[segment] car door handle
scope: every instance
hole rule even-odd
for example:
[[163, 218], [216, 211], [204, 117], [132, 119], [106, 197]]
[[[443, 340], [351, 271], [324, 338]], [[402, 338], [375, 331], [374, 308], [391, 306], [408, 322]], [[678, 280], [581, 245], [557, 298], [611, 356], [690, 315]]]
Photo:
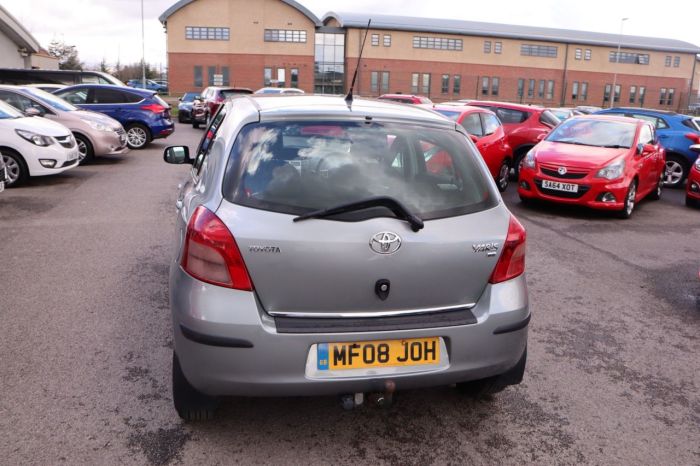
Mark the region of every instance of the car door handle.
[[175, 204], [177, 209], [177, 210], [181, 210], [184, 204], [182, 199], [178, 199]]
[[670, 136], [668, 135], [659, 135], [659, 138], [662, 139], [666, 139]]

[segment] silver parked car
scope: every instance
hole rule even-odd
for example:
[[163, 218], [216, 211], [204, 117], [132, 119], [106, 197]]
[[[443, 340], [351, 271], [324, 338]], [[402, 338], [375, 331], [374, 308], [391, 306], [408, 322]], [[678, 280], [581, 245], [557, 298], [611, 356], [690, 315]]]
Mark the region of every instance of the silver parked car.
[[524, 269], [526, 232], [505, 206], [483, 160], [462, 127], [430, 111], [387, 102], [356, 100], [349, 105], [340, 97], [296, 96], [285, 98], [241, 96], [223, 104], [193, 155], [185, 146], [168, 147], [163, 156], [168, 163], [192, 164], [191, 172], [179, 193], [176, 250], [170, 270], [170, 299], [174, 331], [173, 384], [174, 404], [180, 416], [187, 420], [210, 418], [220, 396], [342, 395], [346, 406], [362, 402], [365, 393], [381, 393], [384, 400], [399, 389], [454, 384], [472, 394], [494, 393], [522, 380], [526, 360], [527, 328], [530, 317]]
[[0, 89], [0, 99], [13, 106], [28, 116], [40, 116], [57, 122], [70, 129], [76, 140], [78, 147], [80, 164], [90, 162], [95, 156], [106, 155], [118, 155], [128, 152], [126, 132], [119, 122], [108, 116], [95, 112], [80, 109], [57, 96], [35, 87], [27, 86], [10, 86], [2, 85]]

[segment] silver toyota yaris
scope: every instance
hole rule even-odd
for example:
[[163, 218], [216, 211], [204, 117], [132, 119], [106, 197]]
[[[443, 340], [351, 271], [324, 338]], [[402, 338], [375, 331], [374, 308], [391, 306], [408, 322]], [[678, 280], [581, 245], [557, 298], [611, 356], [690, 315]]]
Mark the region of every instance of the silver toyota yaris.
[[380, 393], [389, 400], [394, 390], [452, 384], [473, 395], [493, 393], [522, 380], [526, 358], [529, 311], [525, 275], [525, 231], [504, 204], [484, 162], [462, 127], [428, 110], [391, 103], [315, 96], [259, 97], [237, 97], [220, 107], [194, 154], [183, 146], [167, 148], [164, 155], [166, 162], [193, 166], [179, 194], [176, 249], [170, 271], [170, 298], [174, 331], [173, 390], [175, 409], [184, 420], [210, 419], [220, 396], [344, 395], [346, 406], [362, 402], [364, 393]]

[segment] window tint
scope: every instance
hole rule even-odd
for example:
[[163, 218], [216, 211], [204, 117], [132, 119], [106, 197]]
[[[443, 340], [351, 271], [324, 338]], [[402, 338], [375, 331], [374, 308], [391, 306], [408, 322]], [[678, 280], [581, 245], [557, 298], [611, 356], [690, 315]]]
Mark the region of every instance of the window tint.
[[632, 147], [637, 126], [636, 123], [632, 123], [579, 118], [565, 121], [546, 136], [546, 141], [568, 144], [578, 144], [599, 147], [615, 147], [628, 148]]
[[505, 124], [517, 124], [521, 123], [525, 121], [529, 118], [529, 113], [527, 112], [512, 109], [502, 108], [496, 108], [491, 110], [495, 111], [499, 119]]
[[22, 112], [26, 112], [30, 108], [34, 108], [38, 110], [42, 116], [43, 115], [48, 112], [47, 108], [22, 95], [13, 92], [5, 91], [0, 91], [0, 99], [7, 103], [11, 105]]
[[478, 113], [472, 113], [465, 116], [461, 124], [469, 134], [479, 137], [483, 136], [484, 134], [482, 127], [481, 120]]
[[[226, 171], [223, 190], [226, 199], [237, 204], [259, 209], [290, 214], [299, 214], [378, 196], [391, 196], [403, 203], [412, 212], [424, 219], [442, 218], [478, 211], [495, 205], [495, 196], [478, 162], [478, 157], [463, 135], [453, 130], [438, 129], [404, 123], [398, 124], [321, 121], [286, 121], [248, 124], [238, 135]], [[375, 208], [341, 217], [350, 220], [390, 214], [383, 209]]]
[[639, 138], [639, 143], [644, 144], [652, 144], [654, 140], [653, 132], [651, 126], [645, 124], [642, 127]]
[[[123, 92], [123, 97], [126, 103], [136, 103], [141, 101], [144, 100], [144, 97], [140, 95], [134, 93], [128, 92]], [[156, 95], [153, 96], [157, 99], [159, 99], [160, 98]]]
[[668, 128], [668, 126], [663, 119], [651, 115], [641, 114], [632, 114], [631, 117], [635, 118], [650, 122], [655, 128], [660, 129]]
[[198, 148], [192, 170], [194, 176], [198, 176], [201, 172], [211, 148], [212, 143], [226, 115], [226, 113], [223, 106], [222, 106], [220, 111], [216, 114], [202, 139]]
[[483, 123], [484, 135], [489, 135], [495, 133], [501, 125], [500, 122], [496, 116], [488, 113], [480, 113], [481, 118]]
[[72, 104], [78, 105], [87, 103], [88, 89], [86, 88], [81, 88], [57, 93], [57, 95]]
[[93, 94], [91, 103], [98, 104], [104, 104], [123, 103], [127, 102], [123, 92], [111, 89], [99, 88], [93, 88]]

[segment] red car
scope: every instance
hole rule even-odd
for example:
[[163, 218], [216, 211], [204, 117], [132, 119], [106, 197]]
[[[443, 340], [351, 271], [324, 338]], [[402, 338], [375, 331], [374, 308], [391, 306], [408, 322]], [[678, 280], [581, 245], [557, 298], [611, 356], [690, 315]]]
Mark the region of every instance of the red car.
[[253, 94], [252, 90], [248, 88], [227, 87], [209, 86], [203, 90], [199, 99], [194, 100], [192, 111], [192, 126], [197, 129], [200, 124], [208, 124], [211, 118], [215, 115], [218, 110], [220, 105], [229, 97], [239, 94]]
[[[686, 205], [690, 207], [700, 207], [700, 157], [698, 157], [693, 164], [693, 168], [689, 171], [687, 183], [686, 200]], [[700, 144], [690, 145], [690, 150], [700, 153]]]
[[507, 142], [503, 125], [494, 112], [483, 108], [468, 106], [437, 105], [432, 109], [438, 112], [462, 125], [466, 131], [470, 134], [481, 154], [497, 184], [498, 188], [501, 192], [505, 191], [508, 185], [510, 170], [512, 163], [512, 151]]
[[379, 100], [392, 101], [401, 103], [412, 104], [423, 104], [432, 105], [433, 103], [429, 98], [422, 96], [402, 94], [385, 94], [378, 97]]
[[521, 168], [518, 190], [521, 200], [541, 199], [562, 204], [573, 204], [617, 212], [621, 218], [629, 218], [637, 202], [648, 196], [659, 200], [664, 183], [665, 167], [665, 151], [658, 143], [653, 125], [646, 121], [625, 117], [589, 115], [571, 118], [562, 123], [541, 142], [527, 153]]
[[513, 167], [517, 180], [520, 163], [527, 152], [555, 127], [561, 122], [550, 110], [544, 108], [518, 104], [487, 101], [471, 101], [469, 105], [485, 108], [494, 111], [503, 124], [508, 144], [512, 149], [514, 162]]

